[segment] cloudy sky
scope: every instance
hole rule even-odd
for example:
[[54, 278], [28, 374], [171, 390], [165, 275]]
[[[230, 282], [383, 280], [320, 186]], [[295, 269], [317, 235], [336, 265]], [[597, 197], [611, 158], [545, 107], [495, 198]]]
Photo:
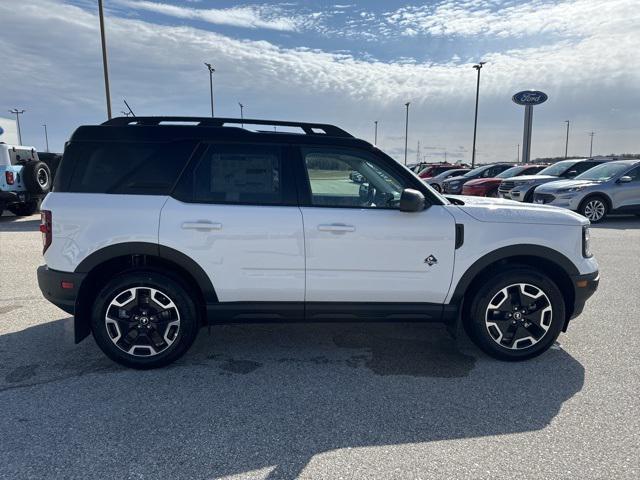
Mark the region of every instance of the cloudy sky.
[[[404, 103], [410, 102], [409, 160], [415, 159], [418, 140], [427, 160], [460, 159], [470, 159], [476, 75], [471, 65], [480, 59], [487, 62], [482, 72], [477, 154], [480, 161], [513, 160], [522, 137], [523, 109], [510, 101], [516, 91], [532, 88], [546, 92], [550, 100], [535, 109], [532, 157], [564, 155], [565, 120], [571, 120], [569, 155], [588, 154], [590, 131], [595, 131], [594, 154], [640, 152], [640, 10], [636, 0], [443, 0], [415, 2], [372, 1], [240, 2], [205, 0], [105, 0], [108, 50], [114, 113], [123, 110], [125, 97], [138, 115], [209, 115], [209, 84], [205, 61], [215, 64], [216, 115], [239, 116], [238, 102], [245, 104], [245, 117], [333, 122], [361, 137], [373, 141], [373, 120], [379, 120], [379, 146], [396, 158], [402, 158], [404, 141]], [[0, 5], [0, 113], [16, 106], [27, 110], [23, 118], [23, 143], [44, 147], [43, 123], [48, 124], [52, 148], [59, 151], [76, 125], [101, 122], [106, 117], [96, 0], [1, 0]]]

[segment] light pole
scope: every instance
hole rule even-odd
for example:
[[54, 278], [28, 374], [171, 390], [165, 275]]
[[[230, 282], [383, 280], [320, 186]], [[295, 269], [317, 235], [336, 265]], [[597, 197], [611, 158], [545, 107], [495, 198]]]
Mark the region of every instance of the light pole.
[[374, 123], [374, 145], [377, 145], [377, 141], [378, 125], [378, 120], [375, 120]]
[[16, 108], [13, 109], [8, 111], [14, 115], [15, 113], [17, 126], [18, 140], [20, 145], [22, 145], [21, 129], [19, 115], [23, 114], [26, 110], [19, 110]]
[[43, 124], [45, 137], [46, 151], [47, 152], [49, 152], [49, 145], [48, 138], [47, 125], [45, 124]]
[[590, 149], [589, 158], [592, 158], [593, 146], [593, 138], [595, 134], [593, 131], [589, 133], [590, 139]]
[[480, 72], [483, 66], [487, 62], [480, 62], [477, 64], [473, 65], [473, 68], [477, 70], [477, 83], [475, 105], [474, 128], [473, 138], [472, 155], [472, 159], [471, 168], [473, 169], [475, 166], [475, 161], [476, 139], [477, 124], [478, 110], [479, 96], [480, 76]]
[[204, 62], [204, 63], [207, 68], [209, 72], [210, 86], [210, 93], [211, 113], [211, 117], [214, 117], [214, 102], [213, 81], [213, 74], [215, 70], [211, 64], [206, 62]]
[[409, 108], [410, 102], [406, 102], [408, 103], [405, 103], [406, 110], [405, 131], [405, 139], [404, 160], [404, 164], [407, 165], [407, 160], [408, 138], [408, 134], [409, 112]]
[[240, 108], [241, 125], [242, 127], [244, 126], [243, 122], [244, 116], [243, 118], [243, 113], [244, 105], [242, 103], [238, 102], [238, 104]]
[[106, 99], [108, 120], [112, 118], [111, 105], [109, 82], [108, 71], [107, 53], [106, 44], [104, 21], [103, 4], [102, 0], [98, 0], [99, 14], [99, 18], [101, 38], [102, 53], [103, 63], [104, 79], [105, 83], [105, 91]]
[[520, 161], [520, 154], [519, 156], [520, 150], [520, 144], [517, 144], [517, 163], [521, 162]]
[[566, 124], [566, 134], [565, 153], [565, 160], [568, 156], [568, 149], [569, 131], [570, 120], [565, 120]]

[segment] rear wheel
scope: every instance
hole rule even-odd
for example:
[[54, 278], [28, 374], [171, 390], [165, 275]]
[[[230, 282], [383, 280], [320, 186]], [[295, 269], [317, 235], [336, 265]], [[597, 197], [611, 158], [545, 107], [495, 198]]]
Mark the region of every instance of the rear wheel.
[[196, 305], [180, 282], [163, 274], [153, 271], [122, 274], [106, 284], [98, 294], [93, 307], [91, 322], [92, 332], [97, 343], [106, 355], [116, 362], [131, 368], [146, 369], [164, 366], [178, 359], [189, 349], [196, 337], [199, 323]]
[[589, 219], [593, 223], [599, 223], [605, 218], [608, 213], [608, 202], [603, 197], [597, 196], [593, 196], [585, 199], [581, 204], [579, 208], [579, 213]]
[[487, 278], [477, 292], [465, 314], [465, 326], [474, 343], [486, 353], [497, 359], [514, 361], [528, 359], [539, 355], [549, 349], [560, 333], [565, 322], [565, 308], [563, 296], [555, 283], [542, 273], [529, 267], [515, 267]]
[[437, 184], [432, 184], [431, 187], [436, 190], [436, 191], [441, 193], [442, 190], [439, 184], [435, 183]]

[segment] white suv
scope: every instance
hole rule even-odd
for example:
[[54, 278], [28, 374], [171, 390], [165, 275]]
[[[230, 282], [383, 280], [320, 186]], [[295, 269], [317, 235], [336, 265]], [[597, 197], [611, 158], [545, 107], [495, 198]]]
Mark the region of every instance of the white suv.
[[[201, 326], [209, 323], [281, 321], [407, 321], [446, 322], [454, 334], [462, 324], [479, 347], [498, 359], [521, 360], [543, 353], [581, 310], [598, 285], [598, 267], [589, 250], [588, 220], [576, 213], [549, 206], [519, 204], [508, 200], [440, 196], [410, 171], [373, 146], [332, 125], [215, 118], [142, 117], [113, 119], [102, 125], [79, 127], [68, 142], [51, 192], [42, 204], [42, 231], [46, 264], [38, 269], [39, 286], [47, 299], [75, 316], [75, 338], [78, 343], [91, 332], [101, 349], [116, 362], [135, 368], [150, 368], [168, 364], [187, 352]], [[353, 170], [363, 176], [362, 184], [349, 180]]]

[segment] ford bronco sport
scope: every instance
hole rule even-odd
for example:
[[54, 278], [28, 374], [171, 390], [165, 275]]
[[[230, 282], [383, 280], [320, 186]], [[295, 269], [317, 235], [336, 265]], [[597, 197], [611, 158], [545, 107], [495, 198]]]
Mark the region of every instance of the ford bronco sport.
[[[504, 360], [525, 360], [546, 351], [582, 308], [599, 283], [598, 266], [589, 249], [589, 220], [573, 212], [553, 207], [471, 197], [443, 197], [425, 184], [416, 175], [372, 145], [332, 125], [261, 120], [178, 117], [114, 118], [101, 125], [79, 127], [68, 142], [51, 192], [43, 202], [41, 227], [46, 265], [38, 269], [38, 282], [45, 297], [74, 316], [76, 343], [92, 333], [99, 347], [114, 361], [135, 368], [161, 367], [187, 352], [202, 324], [227, 322], [300, 321], [408, 321], [445, 322], [454, 334], [464, 327], [476, 344], [489, 355]], [[352, 170], [360, 173], [365, 181], [357, 184], [348, 179]]]

